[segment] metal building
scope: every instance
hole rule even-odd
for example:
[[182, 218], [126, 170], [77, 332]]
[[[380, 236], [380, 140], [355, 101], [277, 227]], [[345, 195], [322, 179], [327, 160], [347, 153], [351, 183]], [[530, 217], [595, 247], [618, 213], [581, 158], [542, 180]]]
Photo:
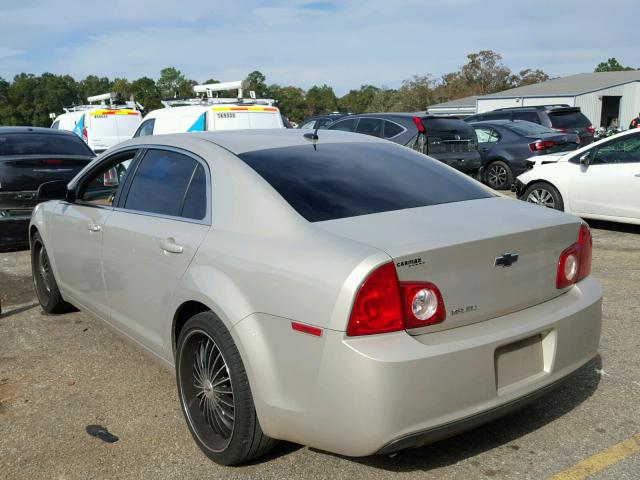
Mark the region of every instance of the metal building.
[[476, 105], [478, 97], [476, 96], [470, 96], [450, 101], [429, 106], [426, 110], [428, 114], [435, 115], [451, 116], [464, 117], [476, 114]]
[[626, 129], [631, 121], [640, 113], [640, 71], [603, 72], [578, 74], [550, 80], [536, 84], [511, 89], [476, 98], [476, 113], [480, 113], [506, 107], [564, 104], [580, 107], [582, 112], [589, 118], [594, 126], [608, 127], [611, 123]]

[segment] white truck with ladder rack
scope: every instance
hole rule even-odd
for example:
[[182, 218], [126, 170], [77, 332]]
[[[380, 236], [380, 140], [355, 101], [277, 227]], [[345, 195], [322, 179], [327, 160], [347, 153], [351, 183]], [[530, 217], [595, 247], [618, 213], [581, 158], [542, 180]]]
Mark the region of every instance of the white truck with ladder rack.
[[[286, 128], [283, 119], [273, 99], [257, 99], [254, 92], [250, 91], [250, 98], [244, 98], [243, 93], [247, 86], [245, 81], [235, 81], [214, 84], [198, 85], [192, 87], [197, 98], [181, 99], [174, 99], [162, 101], [164, 108], [155, 110], [146, 115], [133, 137], [163, 134], [204, 131], [254, 129]], [[238, 90], [238, 98], [217, 98], [216, 93], [231, 90]]]
[[[121, 104], [115, 102], [117, 95], [112, 92], [86, 98], [90, 104], [67, 107], [63, 108], [65, 112], [54, 119], [51, 128], [56, 129], [72, 131], [82, 138], [94, 152], [99, 153], [131, 137], [141, 123], [142, 115], [140, 111], [142, 106], [132, 101]], [[96, 104], [92, 102], [101, 102]]]

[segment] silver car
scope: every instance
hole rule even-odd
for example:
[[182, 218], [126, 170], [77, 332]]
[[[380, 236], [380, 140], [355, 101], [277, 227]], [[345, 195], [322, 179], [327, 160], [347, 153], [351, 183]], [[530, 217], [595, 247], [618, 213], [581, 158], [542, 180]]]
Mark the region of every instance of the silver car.
[[227, 465], [245, 462], [268, 451], [278, 438], [349, 456], [387, 453], [424, 444], [493, 419], [544, 393], [596, 355], [601, 329], [601, 288], [590, 275], [591, 239], [589, 228], [574, 216], [501, 197], [472, 179], [420, 153], [373, 137], [341, 132], [320, 131], [319, 140], [298, 130], [254, 130], [141, 137], [121, 144], [92, 162], [68, 185], [51, 183], [41, 186], [40, 198], [61, 198], [40, 204], [33, 213], [30, 229], [34, 284], [44, 311], [61, 313], [73, 306], [97, 316], [174, 370], [185, 420], [199, 447], [214, 461]]

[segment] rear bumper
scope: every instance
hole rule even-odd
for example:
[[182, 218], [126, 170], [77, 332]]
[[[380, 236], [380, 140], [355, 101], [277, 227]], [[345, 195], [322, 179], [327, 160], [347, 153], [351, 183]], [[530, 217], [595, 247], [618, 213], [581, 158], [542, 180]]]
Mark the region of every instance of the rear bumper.
[[[363, 456], [417, 446], [449, 436], [498, 417], [536, 398], [596, 355], [601, 329], [601, 288], [590, 276], [557, 298], [527, 309], [480, 323], [414, 337], [402, 332], [362, 337], [346, 337], [344, 332], [325, 330], [320, 338], [292, 331], [289, 320], [262, 314], [254, 314], [239, 322], [232, 333], [238, 344], [247, 369], [261, 426], [267, 435], [350, 456]], [[507, 346], [532, 338], [538, 339], [542, 358], [540, 369], [523, 377], [504, 376], [497, 367], [497, 355]]]
[[481, 169], [481, 158], [478, 151], [470, 151], [472, 152], [437, 154], [427, 154], [434, 158], [464, 173], [475, 174]]

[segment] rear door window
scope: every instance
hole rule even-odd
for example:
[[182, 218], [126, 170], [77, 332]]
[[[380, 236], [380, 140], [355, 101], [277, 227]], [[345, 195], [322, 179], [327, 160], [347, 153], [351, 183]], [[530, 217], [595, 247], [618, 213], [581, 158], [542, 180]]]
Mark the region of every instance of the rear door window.
[[351, 132], [354, 131], [357, 123], [357, 118], [352, 118], [350, 119], [342, 120], [334, 123], [328, 127], [329, 130], [347, 131]]
[[516, 120], [523, 120], [539, 124], [540, 122], [539, 116], [537, 112], [533, 111], [521, 111], [523, 112], [514, 111], [513, 114], [513, 119]]
[[500, 136], [497, 131], [490, 127], [476, 127], [475, 129], [478, 139], [478, 143], [495, 143], [500, 140]]
[[597, 164], [637, 163], [640, 163], [640, 135], [630, 135], [622, 138], [610, 141], [595, 150], [595, 154], [592, 163]]
[[384, 123], [384, 138], [392, 138], [401, 133], [404, 131], [404, 128], [394, 122], [386, 121]]
[[592, 124], [585, 115], [578, 111], [561, 111], [557, 112], [549, 112], [549, 117], [551, 121], [552, 127], [565, 129], [574, 128], [584, 128], [589, 126]]
[[481, 184], [458, 174], [436, 160], [430, 159], [408, 148], [385, 142], [330, 143], [314, 150], [307, 145], [268, 149], [243, 153], [238, 156], [265, 179], [302, 217], [312, 222], [446, 203], [485, 198], [492, 196]]
[[[188, 188], [199, 164], [196, 160], [186, 155], [172, 151], [151, 149], [144, 156], [137, 168], [125, 201], [124, 208], [137, 211], [170, 216], [181, 216], [184, 202]], [[189, 207], [189, 212], [193, 211], [193, 207]]]
[[0, 135], [0, 156], [9, 155], [19, 156], [22, 155], [70, 155], [95, 156], [89, 148], [78, 136], [67, 134], [52, 134], [22, 133]]
[[356, 129], [356, 133], [359, 133], [376, 137], [382, 137], [383, 131], [383, 120], [374, 118], [362, 117], [359, 122]]

